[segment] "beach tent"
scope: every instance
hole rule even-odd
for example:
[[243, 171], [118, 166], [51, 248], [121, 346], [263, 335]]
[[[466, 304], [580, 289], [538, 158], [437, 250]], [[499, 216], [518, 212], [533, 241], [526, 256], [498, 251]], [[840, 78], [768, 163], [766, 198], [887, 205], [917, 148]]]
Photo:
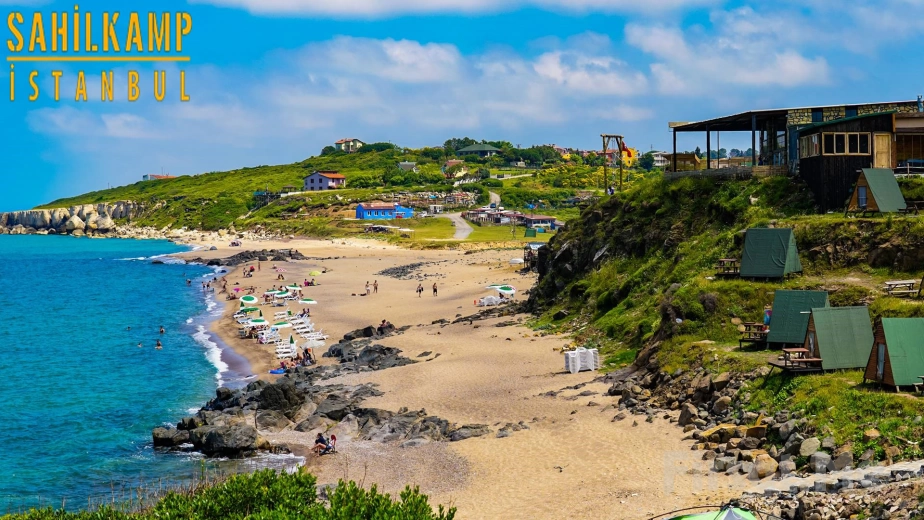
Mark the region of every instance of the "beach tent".
[[822, 369], [827, 370], [861, 368], [867, 365], [871, 346], [873, 342], [873, 334], [868, 309], [865, 305], [851, 307], [831, 307], [813, 308], [810, 315], [803, 347], [809, 351], [806, 357], [822, 359]]
[[895, 388], [922, 384], [920, 376], [924, 375], [924, 318], [882, 318], [877, 322], [873, 334], [874, 338], [866, 367], [864, 379], [874, 381]]
[[886, 213], [895, 213], [906, 209], [906, 203], [892, 170], [881, 168], [863, 168], [848, 204], [847, 211], [864, 211]]
[[768, 335], [766, 339], [767, 343], [798, 344], [803, 344], [811, 311], [815, 308], [829, 307], [827, 291], [775, 290]]
[[744, 278], [783, 278], [788, 274], [802, 271], [794, 236], [792, 230], [787, 228], [751, 228], [746, 231], [745, 240], [739, 275]]
[[751, 512], [745, 509], [737, 508], [724, 508], [721, 510], [702, 513], [678, 516], [669, 518], [668, 520], [757, 520], [757, 517]]

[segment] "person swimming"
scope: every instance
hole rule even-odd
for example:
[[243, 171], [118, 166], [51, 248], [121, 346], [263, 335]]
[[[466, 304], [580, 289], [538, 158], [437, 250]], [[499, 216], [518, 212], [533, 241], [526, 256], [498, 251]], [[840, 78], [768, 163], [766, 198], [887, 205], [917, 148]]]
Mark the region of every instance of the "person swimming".
[[155, 349], [157, 349], [159, 350], [163, 348], [162, 345], [161, 341], [158, 339], [156, 343]]

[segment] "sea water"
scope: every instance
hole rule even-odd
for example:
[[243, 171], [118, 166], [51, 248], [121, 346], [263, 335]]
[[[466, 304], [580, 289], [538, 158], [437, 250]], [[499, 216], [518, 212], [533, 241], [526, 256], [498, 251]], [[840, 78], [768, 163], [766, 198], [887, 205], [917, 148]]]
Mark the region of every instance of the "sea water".
[[[0, 514], [33, 506], [78, 507], [124, 497], [124, 488], [135, 486], [155, 487], [193, 477], [203, 463], [195, 454], [158, 452], [152, 448], [151, 430], [194, 412], [214, 395], [217, 385], [242, 386], [248, 378], [247, 367], [228, 350], [223, 351], [207, 331], [208, 322], [221, 312], [213, 294], [202, 291], [202, 283], [222, 274], [202, 265], [190, 265], [161, 256], [189, 249], [166, 241], [74, 238], [61, 236], [0, 236], [0, 399], [4, 412], [0, 422]], [[161, 350], [154, 349], [157, 339], [164, 345]]]

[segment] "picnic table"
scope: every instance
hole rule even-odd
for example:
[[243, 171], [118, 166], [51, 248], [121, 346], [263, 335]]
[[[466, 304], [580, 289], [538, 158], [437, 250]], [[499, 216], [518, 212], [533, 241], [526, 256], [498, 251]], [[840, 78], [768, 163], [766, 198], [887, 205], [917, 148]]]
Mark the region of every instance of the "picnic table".
[[808, 358], [809, 350], [804, 348], [783, 348], [784, 366], [788, 368], [805, 368], [814, 367], [821, 368], [822, 358]]
[[769, 332], [763, 323], [755, 322], [748, 322], [741, 324], [744, 328], [739, 339], [739, 348], [741, 348], [743, 342], [756, 343], [760, 343], [765, 342]]
[[919, 215], [922, 208], [924, 208], [924, 201], [906, 201], [906, 208], [897, 210], [901, 213], [908, 214], [912, 214]]
[[717, 265], [715, 266], [717, 275], [737, 275], [740, 271], [740, 267], [739, 260], [734, 258], [725, 258], [717, 260]]
[[884, 283], [885, 287], [884, 288], [887, 294], [894, 296], [908, 295], [915, 294], [919, 294], [919, 289], [914, 289], [918, 282], [917, 280], [898, 280], [896, 281], [887, 281]]

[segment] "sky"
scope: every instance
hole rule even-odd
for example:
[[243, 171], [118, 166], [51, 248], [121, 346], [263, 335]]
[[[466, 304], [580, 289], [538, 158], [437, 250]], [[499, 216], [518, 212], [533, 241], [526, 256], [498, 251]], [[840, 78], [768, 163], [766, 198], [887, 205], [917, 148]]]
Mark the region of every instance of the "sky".
[[[99, 26], [101, 12], [121, 12], [117, 33], [124, 42], [128, 13], [189, 12], [193, 25], [182, 46], [189, 63], [15, 63], [15, 101], [9, 101], [10, 66], [0, 66], [0, 179], [0, 211], [26, 209], [62, 197], [139, 181], [144, 174], [191, 174], [304, 160], [340, 138], [355, 137], [367, 142], [389, 141], [405, 147], [437, 146], [452, 137], [508, 141], [517, 145], [550, 144], [583, 149], [600, 148], [600, 133], [618, 133], [640, 151], [671, 149], [668, 121], [694, 121], [759, 108], [912, 100], [924, 92], [924, 68], [919, 50], [924, 42], [924, 25], [905, 22], [924, 13], [924, 0], [778, 0], [774, 2], [719, 0], [278, 0], [104, 1], [0, 0], [0, 50], [5, 58], [21, 55], [8, 49], [10, 13], [24, 13], [20, 26], [27, 47], [33, 11], [43, 13], [49, 37], [51, 12], [90, 12]], [[724, 148], [748, 148], [751, 135], [730, 133], [712, 137]], [[113, 70], [115, 101], [100, 102], [100, 75], [105, 70]], [[138, 70], [142, 95], [135, 103], [127, 100], [127, 70]], [[705, 136], [680, 134], [678, 149], [705, 148]], [[154, 69], [164, 71], [166, 95], [160, 103], [153, 97]], [[88, 101], [74, 101], [78, 70], [86, 71]], [[28, 74], [37, 69], [40, 98], [30, 103]], [[52, 70], [61, 70], [61, 100], [54, 102]], [[189, 101], [180, 101], [179, 75], [182, 70]]]

